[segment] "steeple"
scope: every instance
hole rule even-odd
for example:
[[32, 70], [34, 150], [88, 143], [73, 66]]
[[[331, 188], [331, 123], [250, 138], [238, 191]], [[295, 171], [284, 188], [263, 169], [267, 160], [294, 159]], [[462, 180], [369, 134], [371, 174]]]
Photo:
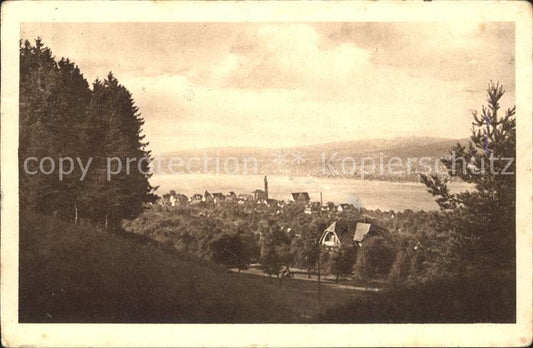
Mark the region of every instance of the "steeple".
[[267, 176], [265, 176], [264, 179], [264, 186], [265, 198], [267, 201], [269, 197], [268, 196], [268, 185]]

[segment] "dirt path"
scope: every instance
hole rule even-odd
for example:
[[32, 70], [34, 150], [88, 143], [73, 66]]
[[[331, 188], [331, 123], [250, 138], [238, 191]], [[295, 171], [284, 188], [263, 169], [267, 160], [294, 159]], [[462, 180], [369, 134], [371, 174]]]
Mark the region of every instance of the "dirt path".
[[[380, 288], [359, 286], [351, 285], [346, 283], [345, 281], [339, 280], [339, 284], [334, 282], [334, 278], [328, 277], [321, 277], [321, 285], [333, 288], [353, 290], [357, 291], [376, 292], [381, 290]], [[308, 278], [306, 273], [300, 270], [294, 271], [296, 270], [291, 269], [294, 275], [294, 279], [314, 282], [318, 282], [318, 279], [316, 275], [312, 274], [310, 278]], [[250, 267], [249, 269], [240, 271], [240, 274], [247, 274], [259, 276], [269, 277], [269, 275], [265, 273], [256, 267]], [[231, 272], [239, 273], [238, 269], [234, 268], [230, 269]]]

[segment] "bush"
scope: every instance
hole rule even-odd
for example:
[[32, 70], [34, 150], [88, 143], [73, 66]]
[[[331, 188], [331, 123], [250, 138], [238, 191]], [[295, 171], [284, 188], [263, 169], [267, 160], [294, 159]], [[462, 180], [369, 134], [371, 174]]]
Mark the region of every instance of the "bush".
[[339, 248], [335, 248], [330, 251], [328, 266], [329, 270], [329, 273], [336, 276], [335, 282], [337, 282], [340, 277], [348, 275], [352, 273], [354, 264], [356, 259], [356, 252], [355, 247], [350, 247], [342, 246]]
[[244, 242], [240, 236], [236, 234], [225, 234], [225, 233], [218, 236], [209, 243], [209, 248], [211, 252], [211, 260], [229, 267], [237, 267], [239, 270], [248, 268], [249, 256], [247, 252], [247, 248]]
[[375, 237], [367, 239], [358, 250], [357, 262], [355, 268], [355, 273], [357, 277], [366, 280], [374, 279], [374, 278], [386, 276], [389, 272], [393, 263], [395, 256], [395, 252], [393, 247], [390, 242], [383, 238], [379, 237]]

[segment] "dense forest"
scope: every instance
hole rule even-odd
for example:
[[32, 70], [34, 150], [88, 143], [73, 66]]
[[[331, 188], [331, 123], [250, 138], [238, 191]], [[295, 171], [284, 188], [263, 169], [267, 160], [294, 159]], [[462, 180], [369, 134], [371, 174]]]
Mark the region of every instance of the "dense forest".
[[[54, 215], [77, 224], [83, 220], [112, 229], [119, 227], [121, 219], [135, 217], [142, 211], [144, 203], [155, 200], [153, 190], [148, 181], [150, 151], [145, 150], [148, 143], [143, 142], [142, 127], [144, 122], [129, 91], [110, 72], [104, 80], [96, 80], [90, 86], [77, 66], [67, 58], [56, 59], [46, 46], [38, 38], [33, 46], [28, 40], [20, 43], [20, 119], [19, 138], [20, 202], [21, 208]], [[106, 176], [109, 158], [116, 159], [112, 162], [117, 166], [128, 158], [146, 159], [137, 166], [132, 166], [130, 172], [120, 171], [110, 179]]]

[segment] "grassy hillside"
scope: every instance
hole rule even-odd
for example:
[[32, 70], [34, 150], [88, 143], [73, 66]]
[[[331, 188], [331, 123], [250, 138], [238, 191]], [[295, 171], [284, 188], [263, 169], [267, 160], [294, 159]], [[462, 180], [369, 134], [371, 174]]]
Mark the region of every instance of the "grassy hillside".
[[387, 289], [380, 293], [367, 293], [322, 285], [322, 316], [317, 316], [317, 284], [311, 281], [297, 280], [284, 281], [280, 290], [278, 279], [260, 276], [232, 273], [214, 264], [162, 247], [157, 243], [139, 235], [125, 233], [112, 235], [89, 227], [79, 227], [44, 216], [33, 214], [22, 214], [20, 221], [20, 245], [19, 320], [24, 323], [95, 323], [261, 323], [334, 322], [356, 323], [477, 322], [515, 322], [514, 276], [509, 272], [489, 272], [485, 275], [434, 282], [420, 287]]
[[483, 273], [473, 274], [452, 279], [440, 279], [421, 284], [388, 289], [377, 294], [367, 294], [346, 302], [339, 306], [329, 308], [319, 320], [329, 323], [512, 323], [516, 322], [516, 297], [515, 278], [511, 270], [487, 270]]
[[280, 296], [276, 297], [258, 283], [246, 279], [217, 266], [170, 250], [165, 250], [140, 236], [130, 235], [113, 235], [95, 230], [90, 227], [80, 227], [39, 215], [26, 213], [21, 216], [20, 237], [20, 303], [19, 316], [21, 322], [119, 322], [123, 323], [150, 322], [292, 322], [294, 314]]

